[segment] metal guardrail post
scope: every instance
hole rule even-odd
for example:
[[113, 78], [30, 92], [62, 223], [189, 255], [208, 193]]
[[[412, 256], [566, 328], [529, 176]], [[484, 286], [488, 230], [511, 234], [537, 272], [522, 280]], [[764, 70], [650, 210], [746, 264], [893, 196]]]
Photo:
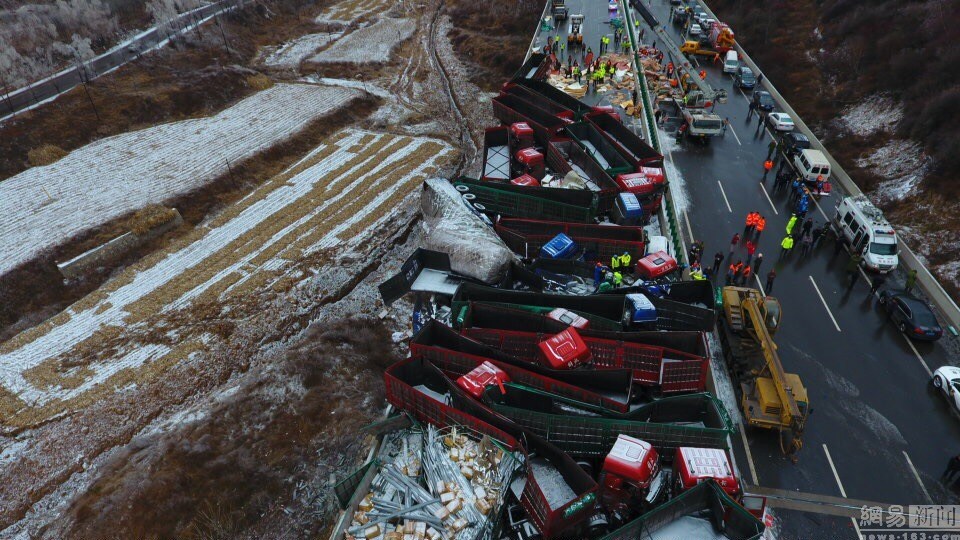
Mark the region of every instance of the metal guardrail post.
[[[629, 6], [625, 0], [619, 0], [620, 9], [623, 16], [633, 51], [631, 58], [634, 69], [635, 83], [638, 88], [642, 103], [647, 137], [654, 149], [662, 153], [653, 112], [652, 99], [646, 83], [646, 78], [639, 60], [638, 43], [634, 31], [634, 26]], [[678, 215], [673, 203], [672, 188], [664, 168], [664, 175], [669, 184], [661, 206], [661, 223], [665, 223], [668, 234], [676, 248], [674, 254], [678, 264], [686, 264], [685, 258], [687, 251], [678, 219]]]
[[[917, 283], [948, 320], [955, 330], [960, 327], [960, 308], [910, 248], [900, 238], [899, 245], [901, 252], [899, 256], [902, 267], [917, 270]], [[844, 191], [850, 195], [858, 195], [863, 192], [833, 157], [823, 144], [766, 77], [760, 83], [794, 121], [796, 128], [809, 138], [814, 148], [821, 151], [828, 160], [832, 169], [832, 177], [836, 179]], [[758, 66], [737, 42], [734, 47], [743, 62], [756, 73], [763, 73]], [[714, 20], [720, 20], [703, 1], [698, 2]]]

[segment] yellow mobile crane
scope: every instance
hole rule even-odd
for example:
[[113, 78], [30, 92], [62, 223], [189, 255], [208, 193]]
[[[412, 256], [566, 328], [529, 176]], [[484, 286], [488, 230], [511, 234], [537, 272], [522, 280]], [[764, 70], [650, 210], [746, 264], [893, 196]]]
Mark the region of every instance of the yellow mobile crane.
[[781, 315], [780, 303], [776, 298], [762, 295], [757, 289], [727, 286], [722, 289], [722, 300], [724, 313], [721, 336], [724, 341], [726, 359], [731, 372], [740, 382], [742, 412], [748, 425], [779, 431], [781, 448], [785, 454], [792, 457], [802, 446], [802, 435], [809, 412], [806, 390], [797, 374], [784, 372], [772, 336], [779, 327]]

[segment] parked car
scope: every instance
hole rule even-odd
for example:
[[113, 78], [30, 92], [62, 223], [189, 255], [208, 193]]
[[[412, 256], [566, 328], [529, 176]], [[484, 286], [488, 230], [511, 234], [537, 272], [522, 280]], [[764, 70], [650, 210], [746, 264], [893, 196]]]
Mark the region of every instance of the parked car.
[[884, 306], [889, 314], [889, 319], [905, 334], [910, 338], [919, 340], [934, 341], [942, 337], [943, 331], [931, 309], [924, 301], [916, 298], [904, 291], [895, 291], [885, 290], [880, 293], [879, 303]]
[[699, 38], [702, 33], [701, 25], [695, 23], [690, 26], [688, 32], [690, 37], [695, 38]]
[[776, 113], [770, 113], [767, 117], [767, 122], [770, 127], [776, 131], [792, 131], [794, 128], [794, 124], [792, 118], [787, 114], [778, 112]]
[[772, 112], [775, 107], [775, 102], [769, 92], [763, 91], [755, 91], [752, 96], [752, 102], [758, 110], [766, 112]]
[[785, 132], [781, 138], [781, 147], [785, 153], [789, 156], [796, 154], [803, 150], [810, 149], [811, 145], [809, 138], [803, 134], [798, 132]]
[[934, 387], [942, 391], [943, 394], [955, 411], [960, 412], [960, 368], [949, 366], [942, 366], [935, 371], [931, 380]]
[[757, 81], [755, 76], [750, 68], [746, 66], [739, 67], [734, 79], [734, 84], [743, 89], [753, 89], [756, 85]]

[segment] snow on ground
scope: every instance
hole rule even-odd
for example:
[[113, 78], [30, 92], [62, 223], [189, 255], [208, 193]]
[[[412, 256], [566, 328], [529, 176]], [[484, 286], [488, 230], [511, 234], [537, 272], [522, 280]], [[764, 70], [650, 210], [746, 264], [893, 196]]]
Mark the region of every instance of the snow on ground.
[[877, 186], [875, 194], [881, 201], [902, 200], [916, 193], [916, 188], [932, 167], [932, 159], [925, 154], [921, 145], [916, 141], [904, 139], [893, 139], [883, 146], [873, 151], [865, 157], [856, 160], [855, 164], [859, 167], [873, 169], [877, 175], [888, 178]]
[[[341, 258], [398, 211], [396, 203], [414, 192], [441, 164], [452, 158], [452, 147], [439, 140], [345, 129], [329, 138], [310, 155], [157, 256], [130, 267], [99, 290], [69, 308], [57, 323], [45, 326], [41, 332], [28, 331], [0, 345], [0, 403], [20, 410], [11, 418], [0, 420], [18, 425], [35, 423], [106, 392], [114, 392], [151, 377], [203, 348], [209, 328], [192, 325], [194, 309], [216, 307], [214, 313], [240, 309], [256, 309], [256, 292], [279, 287], [307, 278], [331, 247]], [[175, 331], [175, 339], [157, 339], [154, 335], [167, 321]], [[73, 367], [61, 372], [64, 363]]]
[[263, 64], [269, 67], [291, 69], [297, 69], [302, 61], [314, 55], [320, 49], [339, 39], [344, 32], [326, 32], [305, 35], [297, 38], [277, 48], [264, 57]]
[[742, 427], [743, 421], [740, 413], [737, 395], [727, 369], [719, 338], [716, 332], [708, 332], [707, 336], [710, 353], [710, 365], [715, 387], [715, 395], [724, 405], [734, 423]]
[[361, 16], [366, 15], [380, 13], [387, 11], [394, 2], [390, 0], [341, 0], [341, 1], [329, 7], [314, 20], [319, 23], [349, 24]]
[[839, 123], [854, 135], [867, 136], [880, 131], [889, 131], [903, 118], [903, 108], [889, 96], [881, 94], [877, 94], [869, 97], [857, 105], [846, 109], [840, 114]]
[[165, 124], [100, 140], [74, 151], [54, 164], [29, 169], [0, 183], [0, 249], [5, 255], [0, 262], [0, 275], [80, 233], [127, 213], [198, 188], [228, 171], [228, 167], [297, 133], [313, 120], [343, 107], [361, 93], [350, 89], [296, 84], [279, 84], [246, 99], [212, 117]]
[[674, 152], [679, 151], [683, 151], [683, 147], [677, 144], [675, 138], [664, 131], [660, 128], [658, 135], [663, 154], [669, 158], [664, 160], [664, 165], [666, 174], [669, 181], [669, 187], [673, 200], [677, 212], [683, 213], [689, 209], [690, 203], [685, 180], [682, 174], [676, 166], [670, 156]]
[[417, 27], [413, 20], [400, 18], [382, 18], [376, 23], [353, 32], [311, 58], [310, 61], [320, 63], [367, 63], [386, 62], [389, 58], [391, 51], [401, 42], [411, 37]]

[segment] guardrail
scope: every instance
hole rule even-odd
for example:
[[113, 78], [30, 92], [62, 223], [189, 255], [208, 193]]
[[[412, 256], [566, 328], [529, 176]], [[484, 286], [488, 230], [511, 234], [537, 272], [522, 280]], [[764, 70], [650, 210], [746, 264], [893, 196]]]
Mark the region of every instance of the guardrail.
[[[960, 308], [909, 247], [900, 238], [899, 245], [901, 250], [899, 256], [901, 267], [917, 271], [917, 283], [927, 295], [953, 327], [951, 329], [955, 335], [960, 324]], [[858, 195], [863, 192], [834, 158], [823, 144], [766, 77], [760, 83], [794, 121], [796, 128], [809, 138], [814, 148], [824, 153], [832, 169], [832, 176], [848, 195]], [[737, 42], [734, 47], [743, 62], [757, 74], [762, 73], [758, 66]], [[709, 15], [716, 20], [720, 20], [703, 1], [698, 2]]]
[[[644, 122], [640, 125], [644, 127], [645, 137], [658, 152], [662, 153], [653, 112], [652, 100], [646, 82], [646, 78], [638, 57], [639, 48], [634, 31], [634, 25], [630, 8], [624, 0], [619, 0], [619, 6], [633, 51], [632, 58], [634, 70], [635, 84], [640, 89], [639, 95], [642, 101]], [[687, 251], [672, 192], [674, 188], [668, 177], [664, 167], [664, 174], [668, 187], [662, 202], [660, 212], [660, 223], [665, 224], [664, 231], [671, 239], [676, 249], [674, 255], [679, 264], [686, 264], [685, 259]]]
[[526, 63], [535, 50], [535, 45], [539, 36], [542, 31], [544, 22], [551, 9], [552, 2], [551, 0], [547, 0], [540, 18], [538, 21], [536, 28], [525, 56], [522, 65]]

